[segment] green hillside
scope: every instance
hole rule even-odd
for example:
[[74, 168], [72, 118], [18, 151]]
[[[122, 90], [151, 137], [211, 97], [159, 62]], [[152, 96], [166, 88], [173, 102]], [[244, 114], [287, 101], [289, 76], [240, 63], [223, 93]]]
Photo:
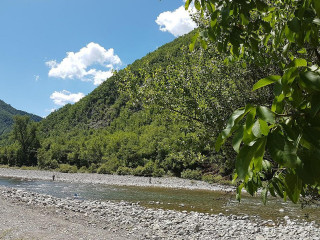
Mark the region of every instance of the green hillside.
[[0, 101], [0, 135], [10, 132], [12, 128], [13, 122], [13, 116], [18, 115], [29, 115], [32, 120], [37, 122], [41, 121], [42, 118], [38, 116], [22, 111], [18, 110], [14, 108], [10, 105], [1, 100]]
[[[228, 145], [220, 154], [214, 151], [215, 138], [232, 111], [248, 102], [268, 102], [271, 95], [269, 90], [251, 93], [252, 83], [265, 71], [272, 71], [268, 69], [258, 69], [238, 63], [229, 63], [211, 45], [205, 52], [198, 46], [194, 52], [190, 52], [188, 48], [193, 32], [177, 39], [136, 61], [125, 69], [118, 72], [98, 87], [91, 93], [73, 105], [69, 104], [52, 113], [39, 124], [39, 137], [41, 146], [37, 151], [37, 160], [40, 168], [59, 168], [63, 171], [86, 171], [90, 172], [161, 176], [167, 174], [197, 179], [214, 180], [213, 173], [228, 177], [234, 168], [234, 152]], [[0, 148], [0, 163], [14, 165], [19, 145], [15, 144]]]

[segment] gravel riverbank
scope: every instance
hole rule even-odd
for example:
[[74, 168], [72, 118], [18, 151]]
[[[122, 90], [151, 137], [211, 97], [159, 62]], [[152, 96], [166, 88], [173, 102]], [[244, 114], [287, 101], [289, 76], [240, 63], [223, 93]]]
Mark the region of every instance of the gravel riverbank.
[[73, 182], [82, 183], [103, 184], [123, 186], [159, 187], [166, 188], [195, 189], [203, 190], [222, 191], [228, 191], [226, 192], [234, 191], [234, 187], [230, 186], [218, 185], [211, 184], [204, 182], [184, 179], [173, 177], [151, 178], [147, 177], [129, 176], [112, 175], [102, 174], [70, 173], [65, 173], [49, 171], [31, 170], [23, 170], [8, 168], [0, 168], [0, 176], [5, 177], [13, 177], [18, 178], [31, 179], [52, 180], [52, 176], [55, 175], [55, 180], [58, 181]]
[[[77, 199], [61, 199], [46, 195], [8, 188], [0, 187], [0, 200], [1, 206], [0, 215], [0, 238], [5, 239], [37, 239], [202, 239], [302, 239], [308, 239], [319, 240], [320, 230], [314, 223], [300, 222], [285, 217], [283, 224], [277, 226], [271, 221], [263, 221], [257, 218], [247, 216], [219, 215], [211, 215], [202, 213], [145, 208], [135, 203], [109, 201], [105, 202], [76, 200]], [[20, 217], [17, 217], [17, 210]]]

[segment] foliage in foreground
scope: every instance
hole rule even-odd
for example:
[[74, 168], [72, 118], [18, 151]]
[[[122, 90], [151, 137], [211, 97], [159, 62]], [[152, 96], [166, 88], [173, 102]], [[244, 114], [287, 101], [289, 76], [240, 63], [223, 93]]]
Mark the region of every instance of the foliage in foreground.
[[278, 195], [283, 198], [289, 197], [292, 202], [296, 203], [300, 196], [311, 190], [320, 193], [320, 67], [319, 39], [320, 19], [320, 0], [275, 0], [269, 1], [253, 0], [249, 1], [199, 0], [186, 0], [186, 10], [192, 2], [202, 15], [205, 28], [196, 34], [190, 46], [191, 50], [198, 39], [205, 49], [210, 41], [215, 42], [220, 52], [229, 53], [228, 61], [236, 61], [240, 59], [259, 65], [273, 63], [280, 67], [280, 74], [266, 76], [253, 85], [253, 91], [274, 84], [274, 99], [271, 107], [267, 103], [259, 105], [248, 104], [234, 112], [216, 141], [216, 147], [218, 151], [228, 138], [233, 136], [233, 148], [237, 152], [236, 167], [236, 178], [242, 181], [238, 188], [238, 196], [240, 200], [241, 190], [244, 186], [248, 192], [252, 194], [256, 193], [258, 189], [262, 188], [262, 198], [265, 203], [269, 192], [273, 196]]

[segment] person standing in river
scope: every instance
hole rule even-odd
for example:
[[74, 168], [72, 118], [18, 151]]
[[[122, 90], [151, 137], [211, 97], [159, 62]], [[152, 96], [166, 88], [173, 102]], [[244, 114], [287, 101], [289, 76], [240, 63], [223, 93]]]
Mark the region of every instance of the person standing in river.
[[52, 181], [56, 180], [55, 179], [55, 175], [53, 173], [52, 177]]

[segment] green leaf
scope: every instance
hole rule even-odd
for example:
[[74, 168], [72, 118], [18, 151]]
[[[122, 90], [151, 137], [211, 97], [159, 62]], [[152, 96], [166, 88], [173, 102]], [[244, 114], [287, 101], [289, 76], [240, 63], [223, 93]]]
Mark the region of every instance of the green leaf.
[[288, 66], [287, 68], [296, 67], [306, 67], [307, 65], [307, 61], [305, 59], [297, 58], [299, 59], [294, 59]]
[[318, 91], [320, 91], [320, 76], [317, 72], [311, 71], [306, 71], [308, 72], [301, 73], [300, 76], [300, 82], [304, 88], [311, 89]]
[[261, 134], [261, 129], [259, 120], [260, 119], [256, 120], [252, 128], [252, 132], [255, 137], [260, 138], [262, 133]]
[[297, 168], [297, 172], [300, 177], [303, 181], [305, 183], [313, 185], [320, 184], [320, 163], [319, 165], [320, 159], [320, 150], [318, 149], [313, 149], [311, 150], [306, 150], [302, 151], [299, 155], [303, 163], [302, 167], [298, 169]]
[[195, 7], [199, 12], [201, 9], [201, 5], [199, 1], [200, 0], [195, 0], [194, 3]]
[[223, 144], [224, 144], [226, 138], [228, 138], [233, 132], [237, 130], [239, 126], [237, 126], [238, 122], [242, 120], [243, 118], [253, 107], [252, 105], [248, 104], [245, 109], [241, 109], [235, 110], [229, 119], [226, 127], [219, 135], [216, 141], [215, 146], [216, 151], [219, 151], [222, 145]]
[[299, 199], [302, 188], [302, 184], [301, 180], [298, 176], [298, 175], [291, 172], [287, 174], [286, 173], [285, 179], [286, 191], [289, 198], [293, 203], [297, 203]]
[[256, 6], [259, 11], [266, 12], [268, 11], [268, 6], [264, 1], [258, 0], [256, 2]]
[[193, 1], [191, 0], [187, 0], [185, 4], [185, 10], [188, 10], [189, 7], [191, 2]]
[[273, 185], [274, 189], [278, 195], [282, 198], [284, 198], [283, 187], [283, 185], [280, 179], [276, 178], [273, 178], [272, 183], [272, 187]]
[[191, 42], [189, 46], [189, 50], [192, 51], [194, 50], [195, 44], [199, 36], [199, 32], [198, 32], [192, 37]]
[[267, 122], [261, 119], [259, 119], [260, 129], [262, 135], [266, 136], [268, 135], [270, 130], [268, 125]]
[[271, 183], [269, 186], [269, 191], [271, 195], [271, 196], [276, 197], [275, 191], [273, 186]]
[[253, 91], [254, 91], [262, 87], [266, 86], [275, 82], [279, 80], [280, 78], [281, 80], [281, 76], [277, 75], [272, 75], [265, 78], [261, 79], [256, 83], [255, 83], [253, 87]]
[[267, 199], [268, 190], [269, 189], [265, 188], [261, 191], [261, 195], [262, 199], [264, 205], [266, 205]]
[[271, 163], [267, 160], [263, 160], [262, 163], [262, 169], [266, 172], [270, 172], [271, 170]]
[[257, 113], [258, 117], [266, 122], [271, 123], [269, 124], [274, 124], [275, 122], [275, 115], [269, 108], [262, 106], [258, 106], [257, 109]]
[[263, 21], [262, 20], [261, 24], [264, 29], [266, 33], [270, 33], [272, 29], [270, 25], [270, 23]]
[[207, 41], [202, 39], [201, 37], [200, 42], [203, 49], [207, 49], [207, 45], [208, 47], [207, 42]]
[[313, 94], [311, 100], [311, 109], [310, 113], [313, 119], [319, 111], [320, 109], [320, 93], [316, 92], [318, 93]]
[[236, 162], [236, 170], [239, 179], [244, 180], [247, 176], [249, 171], [249, 167], [252, 161], [253, 161], [257, 170], [261, 169], [262, 165], [262, 159], [264, 154], [266, 142], [266, 138], [260, 138], [251, 146], [246, 145], [241, 148], [237, 157]]
[[242, 13], [240, 14], [241, 22], [243, 25], [248, 25], [249, 23], [249, 19]]
[[284, 94], [281, 93], [280, 95], [275, 97], [272, 105], [271, 110], [272, 111], [276, 113], [280, 113], [279, 114], [283, 112], [284, 108], [284, 104], [285, 104], [284, 100], [285, 98]]
[[261, 171], [262, 167], [262, 163], [265, 152], [266, 142], [267, 144], [267, 138], [265, 137], [258, 139], [255, 144], [256, 146], [256, 147], [253, 159], [254, 167], [256, 172], [257, 172]]
[[242, 182], [237, 188], [236, 192], [237, 190], [236, 198], [240, 203], [241, 200], [241, 195], [242, 189], [244, 186], [244, 185]]
[[248, 144], [255, 139], [255, 138], [252, 132], [252, 129], [254, 125], [256, 113], [256, 108], [253, 108], [248, 112], [246, 121], [245, 128], [243, 136], [243, 142], [246, 144]]
[[285, 136], [281, 134], [281, 132], [279, 128], [274, 131], [268, 134], [268, 144], [267, 146], [272, 159], [281, 165], [290, 168], [295, 168], [301, 165], [301, 161], [299, 157], [297, 155], [297, 149], [293, 142], [289, 141]]
[[250, 164], [253, 158], [254, 152], [253, 146], [243, 146], [240, 150], [236, 160], [236, 170], [239, 179], [244, 180], [246, 177], [248, 173]]
[[239, 153], [240, 144], [241, 144], [243, 136], [244, 128], [244, 126], [243, 126], [239, 128], [235, 134], [233, 138], [232, 145], [234, 150], [238, 153]]
[[287, 38], [290, 42], [295, 42], [295, 39], [294, 32], [289, 29], [288, 25], [286, 25], [285, 28], [285, 34]]
[[320, 131], [319, 127], [305, 126], [304, 125], [303, 132], [303, 139], [307, 141], [311, 144], [317, 149], [320, 148]]
[[316, 11], [318, 17], [320, 18], [320, 1], [318, 0], [313, 0], [313, 5]]
[[258, 40], [255, 39], [251, 37], [249, 40], [250, 40], [250, 43], [251, 47], [255, 52], [259, 52], [259, 44]]
[[296, 33], [299, 33], [301, 29], [301, 21], [296, 17], [295, 17], [290, 21], [288, 22], [288, 26], [290, 30]]

